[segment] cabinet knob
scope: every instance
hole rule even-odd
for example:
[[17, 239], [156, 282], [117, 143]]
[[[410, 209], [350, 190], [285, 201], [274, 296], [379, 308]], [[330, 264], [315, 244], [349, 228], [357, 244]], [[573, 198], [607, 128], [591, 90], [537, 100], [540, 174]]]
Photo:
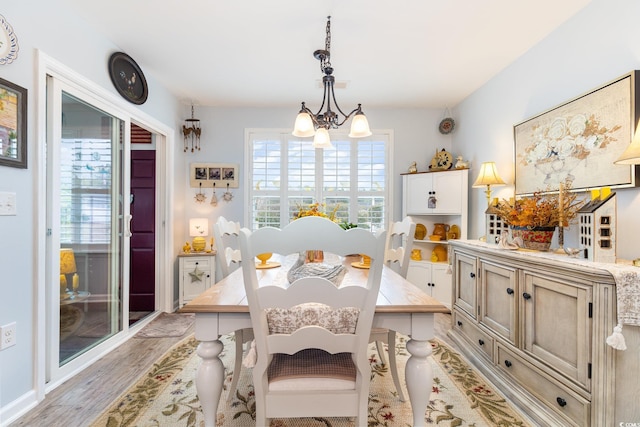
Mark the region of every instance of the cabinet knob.
[[471, 278], [475, 278], [476, 277], [475, 273], [471, 272], [470, 275]]
[[507, 288], [506, 290], [507, 294], [512, 295], [514, 294], [514, 290], [511, 288]]
[[527, 300], [531, 299], [531, 295], [528, 293], [525, 292], [522, 294], [524, 299]]
[[510, 360], [505, 360], [504, 362], [505, 366], [509, 368], [510, 367], [512, 366], [512, 362], [508, 361]]
[[200, 263], [196, 261], [195, 264], [198, 265]]
[[457, 321], [457, 325], [460, 327], [462, 327], [463, 323], [461, 321]]
[[208, 274], [205, 276], [208, 278], [210, 278], [210, 275]]
[[567, 403], [566, 400], [560, 397], [557, 397], [556, 402], [557, 400], [558, 405], [562, 407], [566, 406]]
[[481, 339], [479, 339], [478, 342], [480, 346], [483, 346], [484, 345], [484, 341]]

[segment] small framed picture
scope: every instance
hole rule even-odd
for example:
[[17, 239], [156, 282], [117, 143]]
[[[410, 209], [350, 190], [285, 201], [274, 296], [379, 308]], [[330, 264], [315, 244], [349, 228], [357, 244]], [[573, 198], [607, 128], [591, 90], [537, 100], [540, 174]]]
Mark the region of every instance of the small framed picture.
[[190, 186], [196, 188], [225, 188], [238, 188], [239, 184], [238, 179], [238, 172], [239, 166], [235, 164], [207, 163], [192, 163], [190, 166]]
[[21, 87], [10, 82], [0, 78], [0, 165], [26, 169], [27, 167], [27, 89]]

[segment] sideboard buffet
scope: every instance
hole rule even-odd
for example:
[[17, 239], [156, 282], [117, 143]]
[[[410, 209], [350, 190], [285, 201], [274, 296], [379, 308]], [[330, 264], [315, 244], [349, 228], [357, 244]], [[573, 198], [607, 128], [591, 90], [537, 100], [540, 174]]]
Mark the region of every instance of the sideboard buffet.
[[626, 326], [622, 329], [628, 350], [615, 350], [605, 342], [617, 324], [616, 283], [611, 273], [597, 265], [554, 253], [506, 250], [479, 241], [461, 240], [451, 242], [453, 255], [452, 329], [448, 333], [466, 357], [508, 398], [535, 422], [542, 426], [601, 426], [640, 425], [640, 326]]

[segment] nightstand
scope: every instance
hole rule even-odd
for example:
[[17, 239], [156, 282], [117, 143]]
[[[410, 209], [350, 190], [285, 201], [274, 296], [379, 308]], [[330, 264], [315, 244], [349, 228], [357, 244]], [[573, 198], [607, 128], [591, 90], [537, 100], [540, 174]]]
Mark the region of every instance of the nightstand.
[[207, 253], [182, 253], [178, 255], [179, 261], [179, 307], [181, 307], [206, 290], [215, 282], [215, 252]]

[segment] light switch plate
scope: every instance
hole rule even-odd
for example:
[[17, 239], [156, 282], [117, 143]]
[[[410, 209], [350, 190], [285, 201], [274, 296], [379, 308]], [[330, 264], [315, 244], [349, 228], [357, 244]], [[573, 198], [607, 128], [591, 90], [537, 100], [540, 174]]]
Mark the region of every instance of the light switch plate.
[[0, 215], [16, 215], [17, 211], [16, 210], [16, 193], [10, 192], [0, 192]]

